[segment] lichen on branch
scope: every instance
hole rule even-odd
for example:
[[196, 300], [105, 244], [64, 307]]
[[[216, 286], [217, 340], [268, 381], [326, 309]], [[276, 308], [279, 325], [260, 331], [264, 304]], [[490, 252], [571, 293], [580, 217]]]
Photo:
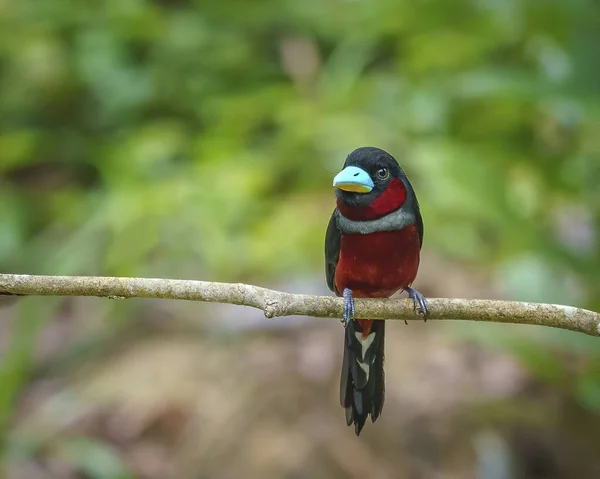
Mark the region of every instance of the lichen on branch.
[[[330, 296], [317, 296], [287, 293], [247, 284], [152, 278], [100, 277], [0, 274], [0, 294], [64, 296], [94, 296], [115, 299], [138, 298], [154, 298], [223, 303], [253, 307], [262, 310], [267, 318], [296, 315], [341, 318], [343, 310], [342, 298]], [[579, 332], [594, 336], [600, 336], [600, 313], [568, 306], [550, 304], [491, 300], [446, 298], [428, 298], [429, 320], [463, 320], [535, 325], [552, 327]], [[422, 316], [414, 312], [412, 300], [407, 299], [355, 299], [356, 317], [376, 319], [422, 320]]]

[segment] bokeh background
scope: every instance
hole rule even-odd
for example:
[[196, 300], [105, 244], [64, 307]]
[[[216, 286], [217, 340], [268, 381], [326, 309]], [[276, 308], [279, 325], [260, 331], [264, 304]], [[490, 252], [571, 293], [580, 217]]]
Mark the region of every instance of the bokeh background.
[[[2, 0], [0, 8], [0, 271], [19, 273], [146, 276], [248, 282], [293, 292], [324, 294], [323, 237], [334, 202], [330, 181], [352, 149], [370, 144], [390, 151], [402, 163], [418, 193], [426, 226], [422, 264], [416, 287], [429, 297], [499, 298], [560, 303], [600, 310], [600, 6], [594, 0], [223, 0], [216, 2], [193, 0]], [[4, 298], [0, 304], [0, 477], [9, 479], [464, 478], [600, 478], [600, 344], [596, 338], [547, 328], [465, 322], [393, 323], [387, 329], [387, 402], [381, 419], [356, 439], [337, 401], [343, 330], [336, 320], [297, 318], [270, 320], [247, 308], [168, 301], [73, 298]]]

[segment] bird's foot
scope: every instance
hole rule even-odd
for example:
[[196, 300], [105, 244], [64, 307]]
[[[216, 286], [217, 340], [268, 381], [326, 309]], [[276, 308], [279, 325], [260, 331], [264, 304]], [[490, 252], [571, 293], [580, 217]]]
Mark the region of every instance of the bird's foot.
[[343, 318], [341, 321], [345, 328], [348, 323], [353, 317], [355, 313], [355, 306], [353, 297], [352, 292], [349, 288], [345, 288], [343, 292], [343, 299], [344, 305], [343, 314]]
[[427, 321], [428, 312], [427, 303], [426, 299], [421, 293], [416, 290], [409, 287], [405, 289], [408, 292], [409, 296], [414, 302], [414, 309], [416, 313], [418, 309], [419, 313], [423, 314], [424, 318], [424, 321]]

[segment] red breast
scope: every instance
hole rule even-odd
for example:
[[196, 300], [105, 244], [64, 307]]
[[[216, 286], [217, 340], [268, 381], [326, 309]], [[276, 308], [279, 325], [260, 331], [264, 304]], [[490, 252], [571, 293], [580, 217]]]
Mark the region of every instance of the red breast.
[[400, 230], [394, 231], [382, 231], [364, 235], [358, 234], [342, 235], [339, 260], [335, 272], [335, 284], [338, 291], [343, 291], [345, 287], [351, 289], [355, 297], [388, 297], [400, 290], [410, 286], [416, 277], [420, 259], [420, 240], [416, 225], [410, 225]]

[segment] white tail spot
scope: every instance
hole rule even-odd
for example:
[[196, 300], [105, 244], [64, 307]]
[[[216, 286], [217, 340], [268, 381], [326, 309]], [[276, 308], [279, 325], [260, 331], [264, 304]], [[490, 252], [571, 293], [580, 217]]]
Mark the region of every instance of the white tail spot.
[[[366, 354], [366, 353], [368, 349], [372, 344], [375, 338], [375, 334], [374, 332], [370, 333], [367, 337], [363, 339], [362, 334], [361, 332], [356, 332], [355, 335], [358, 341], [360, 342], [361, 346], [362, 358], [364, 362]], [[362, 364], [361, 367], [362, 369]]]

